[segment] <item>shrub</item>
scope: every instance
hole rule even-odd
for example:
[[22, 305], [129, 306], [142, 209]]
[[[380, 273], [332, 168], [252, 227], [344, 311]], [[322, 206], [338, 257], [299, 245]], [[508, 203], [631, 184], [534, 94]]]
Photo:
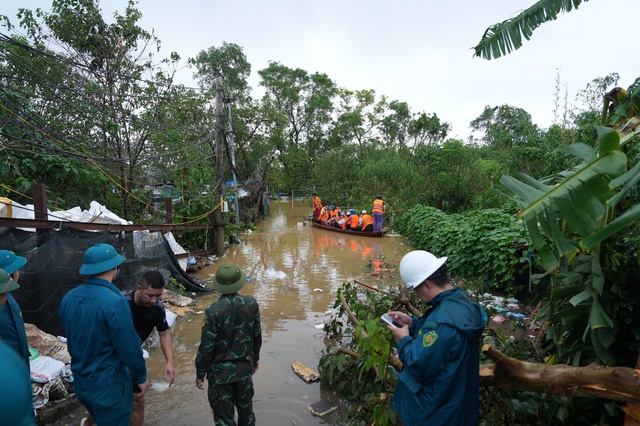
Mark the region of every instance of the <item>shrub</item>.
[[492, 289], [504, 290], [512, 294], [522, 290], [523, 284], [517, 280], [519, 274], [523, 273], [530, 265], [528, 258], [529, 239], [526, 229], [513, 215], [497, 209], [480, 210], [457, 214], [446, 214], [435, 208], [418, 205], [399, 217], [394, 229], [406, 236], [411, 244], [418, 249], [428, 250], [438, 256], [447, 256], [449, 269], [452, 276], [474, 281], [485, 291]]

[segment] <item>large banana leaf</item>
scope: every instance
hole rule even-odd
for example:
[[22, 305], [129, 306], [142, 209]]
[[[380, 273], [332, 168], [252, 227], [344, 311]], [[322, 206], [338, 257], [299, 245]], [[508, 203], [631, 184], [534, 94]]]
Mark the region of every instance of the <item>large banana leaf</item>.
[[543, 23], [557, 19], [558, 14], [562, 12], [570, 12], [573, 8], [577, 9], [583, 0], [539, 0], [535, 4], [513, 18], [504, 21], [488, 28], [483, 35], [481, 40], [475, 48], [475, 55], [487, 59], [496, 59], [513, 51], [518, 49], [522, 46], [523, 38], [529, 40], [534, 30]]
[[603, 228], [591, 234], [580, 241], [580, 246], [586, 250], [593, 248], [599, 243], [623, 230], [640, 218], [640, 204], [630, 209], [620, 216], [608, 224]]
[[[594, 158], [589, 163], [584, 163], [572, 172], [567, 174], [565, 180], [554, 186], [532, 183], [533, 179], [525, 175], [519, 174], [520, 180], [510, 176], [501, 177], [501, 183], [512, 191], [515, 195], [511, 197], [523, 208], [520, 213], [520, 217], [528, 223], [535, 217], [539, 223], [544, 221], [550, 224], [563, 218], [569, 226], [582, 237], [586, 237], [595, 232], [606, 211], [608, 200], [615, 194], [609, 186], [611, 180], [623, 174], [626, 170], [626, 157], [622, 151], [616, 150]], [[565, 246], [561, 241], [554, 241], [558, 246]]]

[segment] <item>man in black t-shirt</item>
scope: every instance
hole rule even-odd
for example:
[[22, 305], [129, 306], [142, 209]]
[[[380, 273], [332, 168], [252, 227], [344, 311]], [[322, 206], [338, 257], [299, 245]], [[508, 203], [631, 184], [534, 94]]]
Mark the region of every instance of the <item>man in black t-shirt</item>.
[[[160, 272], [151, 270], [145, 273], [136, 290], [124, 293], [125, 298], [129, 301], [133, 319], [134, 327], [143, 343], [156, 327], [159, 335], [161, 348], [166, 360], [164, 375], [165, 379], [169, 378], [169, 385], [173, 385], [175, 378], [175, 373], [173, 361], [173, 351], [171, 337], [164, 307], [160, 299], [164, 291], [165, 282], [163, 276]], [[137, 394], [134, 386], [134, 404], [130, 426], [140, 426], [144, 423], [145, 405], [145, 396]]]
[[[160, 299], [164, 292], [165, 281], [163, 276], [160, 272], [151, 270], [145, 273], [136, 290], [132, 290], [122, 293], [129, 303], [133, 319], [134, 328], [143, 343], [156, 327], [160, 338], [160, 346], [166, 360], [164, 375], [165, 380], [169, 377], [169, 386], [173, 385], [175, 377], [172, 342], [164, 306]], [[129, 426], [143, 426], [145, 413], [145, 396], [141, 392], [139, 387], [134, 382], [133, 387], [133, 396], [134, 404]], [[95, 426], [95, 421], [90, 416], [81, 420], [81, 426]]]

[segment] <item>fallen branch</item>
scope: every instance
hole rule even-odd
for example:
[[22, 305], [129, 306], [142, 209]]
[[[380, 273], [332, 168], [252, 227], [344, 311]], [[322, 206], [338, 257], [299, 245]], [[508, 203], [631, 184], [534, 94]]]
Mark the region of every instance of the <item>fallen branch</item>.
[[356, 280], [354, 280], [354, 282], [360, 285], [368, 288], [375, 291], [385, 294], [389, 295], [389, 292], [372, 286], [361, 282]]
[[407, 290], [404, 284], [399, 285], [400, 292], [400, 296], [396, 300], [396, 302], [402, 305], [413, 315], [417, 317], [420, 317], [424, 314], [416, 308], [411, 304], [407, 295]]
[[507, 356], [489, 345], [483, 345], [482, 352], [496, 363], [492, 364], [481, 365], [480, 374], [480, 386], [495, 386], [500, 388], [521, 391], [531, 391], [573, 397], [595, 397], [635, 403], [640, 402], [640, 370], [626, 367], [607, 367], [594, 364], [581, 367], [565, 365], [551, 365], [522, 361]]
[[347, 315], [356, 326], [359, 324], [359, 321], [355, 315], [351, 310], [342, 293], [341, 292], [340, 297], [341, 303]]
[[340, 352], [352, 357], [356, 359], [360, 358], [361, 355], [354, 351], [350, 349], [344, 347], [340, 347], [339, 349], [338, 347], [338, 352]]

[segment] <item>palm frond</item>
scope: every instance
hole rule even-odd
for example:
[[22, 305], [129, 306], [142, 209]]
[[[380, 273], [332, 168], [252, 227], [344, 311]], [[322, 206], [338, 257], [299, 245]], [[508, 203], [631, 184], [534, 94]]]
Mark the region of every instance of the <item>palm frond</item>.
[[477, 46], [473, 47], [475, 51], [474, 55], [486, 59], [496, 59], [513, 51], [519, 49], [522, 45], [524, 39], [529, 40], [534, 30], [543, 23], [557, 19], [557, 15], [562, 12], [569, 12], [580, 5], [583, 0], [539, 0], [532, 6], [513, 18], [508, 19], [500, 23], [493, 25], [486, 30]]

